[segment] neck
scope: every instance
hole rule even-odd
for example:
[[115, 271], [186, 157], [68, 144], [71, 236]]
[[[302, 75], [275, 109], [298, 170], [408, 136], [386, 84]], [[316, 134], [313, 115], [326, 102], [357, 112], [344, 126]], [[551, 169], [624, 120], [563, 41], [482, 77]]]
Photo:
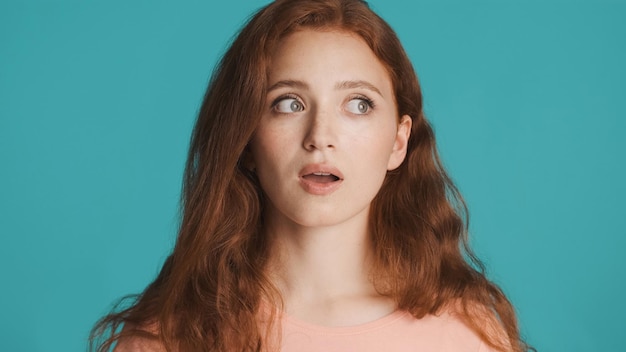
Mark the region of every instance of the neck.
[[278, 221], [269, 216], [266, 231], [272, 242], [272, 258], [268, 267], [269, 275], [281, 293], [287, 313], [298, 318], [323, 325], [352, 325], [376, 319], [393, 311], [394, 305], [389, 299], [378, 294], [371, 280], [370, 273], [371, 264], [367, 212], [337, 225], [318, 227], [305, 227], [286, 221]]

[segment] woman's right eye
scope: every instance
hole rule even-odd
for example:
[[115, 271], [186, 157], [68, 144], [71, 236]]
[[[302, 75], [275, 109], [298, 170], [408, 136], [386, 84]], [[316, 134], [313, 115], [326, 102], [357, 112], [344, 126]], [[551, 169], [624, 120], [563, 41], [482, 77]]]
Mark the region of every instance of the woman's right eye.
[[287, 97], [288, 98], [283, 98], [274, 103], [273, 108], [276, 112], [283, 113], [290, 113], [299, 112], [304, 110], [304, 106], [300, 101], [295, 98]]

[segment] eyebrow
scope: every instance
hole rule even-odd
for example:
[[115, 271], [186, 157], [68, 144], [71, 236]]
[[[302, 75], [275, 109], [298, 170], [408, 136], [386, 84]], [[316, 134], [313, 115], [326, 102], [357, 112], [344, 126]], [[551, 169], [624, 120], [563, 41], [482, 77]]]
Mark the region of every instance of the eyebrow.
[[268, 92], [270, 92], [276, 89], [282, 88], [284, 87], [291, 88], [295, 88], [307, 90], [309, 89], [309, 86], [305, 82], [296, 80], [282, 80], [275, 83], [268, 88]]
[[382, 94], [378, 88], [372, 84], [366, 81], [360, 80], [356, 80], [358, 81], [343, 81], [336, 84], [335, 89], [339, 90], [348, 89], [352, 89], [357, 88], [366, 89], [374, 92], [382, 96]]
[[[335, 85], [335, 89], [338, 90], [353, 89], [357, 88], [366, 89], [374, 92], [382, 96], [383, 95], [379, 89], [375, 86], [367, 81], [359, 80], [353, 81], [343, 81], [339, 82]], [[295, 80], [282, 80], [275, 83], [268, 88], [268, 92], [281, 88], [285, 87], [290, 88], [296, 88], [305, 90], [309, 90], [309, 85], [303, 81]]]

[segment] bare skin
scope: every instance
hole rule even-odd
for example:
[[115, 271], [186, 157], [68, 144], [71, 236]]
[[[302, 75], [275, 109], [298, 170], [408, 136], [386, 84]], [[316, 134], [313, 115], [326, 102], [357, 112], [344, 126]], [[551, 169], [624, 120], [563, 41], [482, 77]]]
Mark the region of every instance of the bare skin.
[[[398, 117], [390, 78], [386, 70], [366, 44], [358, 37], [345, 32], [304, 30], [286, 37], [274, 54], [270, 71], [268, 106], [251, 144], [251, 148], [261, 184], [269, 199], [266, 211], [266, 232], [273, 244], [268, 272], [281, 293], [287, 314], [296, 319], [324, 326], [350, 326], [372, 321], [389, 314], [395, 310], [394, 302], [376, 291], [370, 279], [368, 228], [369, 206], [381, 186], [387, 171], [397, 168], [404, 159], [412, 120], [407, 116]], [[319, 168], [319, 175], [306, 175]]]

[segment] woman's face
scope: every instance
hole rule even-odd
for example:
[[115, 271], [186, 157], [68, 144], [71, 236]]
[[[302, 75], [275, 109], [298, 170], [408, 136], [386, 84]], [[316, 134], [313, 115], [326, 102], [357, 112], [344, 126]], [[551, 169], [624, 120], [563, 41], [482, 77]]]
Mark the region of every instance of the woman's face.
[[404, 159], [412, 120], [408, 116], [398, 117], [391, 81], [385, 68], [361, 38], [348, 32], [303, 30], [287, 36], [273, 53], [269, 76], [265, 110], [250, 145], [257, 174], [268, 199], [267, 215], [273, 220], [306, 227], [327, 226], [361, 218], [366, 221], [371, 202], [381, 187], [387, 171], [398, 167]]

